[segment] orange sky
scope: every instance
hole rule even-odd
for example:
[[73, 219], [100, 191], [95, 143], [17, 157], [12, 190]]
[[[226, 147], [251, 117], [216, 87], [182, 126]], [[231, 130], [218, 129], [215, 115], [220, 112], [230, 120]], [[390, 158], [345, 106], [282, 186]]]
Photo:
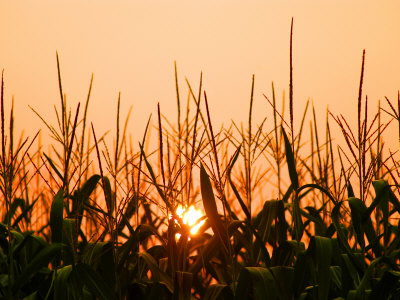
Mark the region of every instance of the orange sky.
[[122, 95], [123, 119], [128, 108], [133, 106], [130, 131], [141, 136], [149, 114], [156, 111], [157, 102], [160, 102], [162, 112], [175, 121], [176, 109], [173, 63], [177, 61], [182, 98], [186, 100], [185, 76], [197, 89], [200, 70], [204, 75], [204, 87], [207, 92], [214, 124], [229, 123], [231, 119], [239, 122], [247, 119], [252, 73], [256, 75], [255, 92], [255, 118], [260, 121], [270, 110], [262, 94], [271, 95], [271, 84], [273, 80], [280, 100], [283, 90], [288, 90], [289, 76], [289, 38], [291, 17], [294, 16], [294, 88], [295, 110], [303, 110], [307, 98], [312, 98], [323, 120], [327, 104], [334, 114], [342, 113], [351, 120], [355, 115], [362, 51], [366, 49], [365, 83], [364, 90], [368, 95], [372, 107], [387, 95], [393, 102], [400, 87], [400, 1], [394, 1], [238, 1], [8, 1], [0, 0], [0, 68], [5, 70], [5, 83], [7, 102], [15, 95], [17, 130], [25, 129], [30, 136], [43, 125], [28, 107], [33, 105], [50, 123], [55, 124], [54, 105], [59, 105], [59, 98], [55, 52], [59, 51], [64, 89], [69, 103], [75, 107], [78, 101], [85, 102], [91, 74], [95, 73], [89, 118], [100, 133], [114, 129], [118, 92]]

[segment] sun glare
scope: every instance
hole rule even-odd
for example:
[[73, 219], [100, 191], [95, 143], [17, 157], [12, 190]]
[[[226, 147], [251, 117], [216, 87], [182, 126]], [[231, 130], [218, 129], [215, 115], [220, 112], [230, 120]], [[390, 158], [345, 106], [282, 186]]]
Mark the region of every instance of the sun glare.
[[[200, 227], [204, 224], [205, 220], [198, 221], [203, 216], [200, 210], [197, 210], [194, 206], [190, 206], [188, 209], [184, 209], [181, 205], [179, 205], [176, 210], [176, 215], [180, 217], [182, 220], [182, 222], [190, 227], [190, 234], [193, 235], [197, 234], [198, 231]], [[181, 235], [177, 233], [175, 238], [179, 239]], [[170, 218], [172, 217], [171, 215]]]

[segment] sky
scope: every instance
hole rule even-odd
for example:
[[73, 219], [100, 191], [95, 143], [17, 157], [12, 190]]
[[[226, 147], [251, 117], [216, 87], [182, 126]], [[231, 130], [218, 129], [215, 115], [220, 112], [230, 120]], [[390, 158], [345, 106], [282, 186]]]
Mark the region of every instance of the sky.
[[355, 118], [362, 52], [366, 51], [364, 94], [368, 95], [371, 111], [385, 96], [394, 101], [400, 88], [400, 1], [327, 1], [319, 0], [289, 1], [257, 0], [243, 1], [163, 1], [159, 0], [141, 1], [104, 1], [10, 1], [0, 0], [0, 69], [4, 71], [6, 108], [10, 108], [12, 95], [15, 100], [15, 119], [17, 132], [24, 130], [26, 135], [32, 136], [41, 128], [45, 137], [49, 133], [29, 107], [33, 107], [51, 124], [57, 124], [53, 105], [60, 106], [57, 75], [56, 50], [59, 54], [63, 87], [69, 105], [75, 110], [78, 102], [85, 103], [92, 72], [94, 78], [88, 117], [99, 135], [110, 129], [115, 132], [118, 93], [121, 92], [121, 119], [125, 118], [131, 106], [133, 110], [128, 130], [136, 137], [141, 136], [150, 113], [156, 114], [158, 102], [163, 114], [173, 122], [176, 118], [176, 100], [174, 72], [174, 60], [177, 65], [181, 98], [186, 100], [187, 88], [185, 77], [197, 91], [201, 71], [203, 75], [203, 87], [207, 93], [213, 124], [247, 121], [252, 75], [255, 74], [254, 106], [254, 119], [260, 121], [265, 117], [272, 123], [271, 109], [262, 95], [272, 96], [271, 82], [274, 82], [276, 94], [280, 100], [284, 91], [289, 92], [289, 44], [291, 19], [294, 18], [293, 43], [293, 59], [295, 124], [299, 122], [307, 99], [313, 100], [320, 122], [324, 121], [327, 105], [333, 114], [342, 114], [352, 122]]

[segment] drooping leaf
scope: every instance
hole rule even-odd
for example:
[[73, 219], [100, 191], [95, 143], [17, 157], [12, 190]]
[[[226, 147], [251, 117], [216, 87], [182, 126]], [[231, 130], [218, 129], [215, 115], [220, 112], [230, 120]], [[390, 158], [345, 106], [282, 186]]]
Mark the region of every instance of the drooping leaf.
[[[194, 263], [190, 265], [189, 270], [189, 272], [195, 274], [201, 269], [204, 264], [204, 261], [208, 261], [212, 259], [220, 249], [220, 242], [219, 238], [215, 235], [212, 236], [212, 237], [208, 239], [208, 241], [200, 251], [200, 255], [199, 255]], [[228, 226], [228, 232], [229, 236], [231, 236], [236, 233], [239, 227], [243, 222], [242, 221], [234, 220]]]
[[367, 211], [367, 208], [364, 202], [357, 198], [349, 198], [348, 200], [351, 210], [352, 222], [357, 236], [357, 240], [363, 250], [365, 247], [364, 232], [374, 252], [377, 257], [381, 255], [381, 247], [377, 238], [377, 235], [373, 227], [371, 217], [363, 218], [363, 217]]
[[80, 190], [80, 195], [85, 202], [87, 201], [89, 197], [95, 189], [98, 183], [101, 178], [101, 176], [97, 174], [93, 175], [83, 184], [83, 185]]
[[151, 272], [153, 280], [154, 281], [158, 281], [162, 282], [167, 286], [168, 290], [172, 293], [174, 289], [173, 282], [170, 276], [160, 269], [157, 263], [151, 255], [146, 252], [139, 252], [138, 254], [146, 263]]
[[23, 285], [27, 283], [32, 276], [40, 271], [42, 267], [47, 267], [50, 262], [58, 255], [62, 247], [62, 245], [58, 243], [54, 243], [48, 245], [36, 254], [33, 258], [28, 264], [21, 274], [16, 280], [13, 290], [16, 291], [22, 287]]

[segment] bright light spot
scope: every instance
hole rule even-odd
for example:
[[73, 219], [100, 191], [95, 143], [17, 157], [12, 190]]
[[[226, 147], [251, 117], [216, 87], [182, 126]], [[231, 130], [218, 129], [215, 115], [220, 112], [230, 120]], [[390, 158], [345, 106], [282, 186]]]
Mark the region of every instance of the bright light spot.
[[[189, 209], [185, 210], [181, 205], [179, 205], [176, 210], [176, 215], [183, 220], [182, 221], [182, 222], [190, 227], [190, 233], [191, 235], [195, 235], [198, 231], [201, 226], [205, 223], [205, 219], [200, 221], [199, 220], [202, 216], [202, 215], [201, 211], [197, 210], [194, 206], [190, 206]], [[179, 239], [181, 235], [181, 234], [177, 233], [175, 238]], [[170, 218], [172, 217], [171, 215]]]
[[196, 234], [201, 226], [203, 225], [205, 221], [203, 220], [199, 222], [197, 221], [202, 217], [202, 213], [198, 210], [197, 210], [192, 206], [190, 206], [188, 211], [184, 212], [183, 215], [183, 223], [189, 225], [191, 234]]

